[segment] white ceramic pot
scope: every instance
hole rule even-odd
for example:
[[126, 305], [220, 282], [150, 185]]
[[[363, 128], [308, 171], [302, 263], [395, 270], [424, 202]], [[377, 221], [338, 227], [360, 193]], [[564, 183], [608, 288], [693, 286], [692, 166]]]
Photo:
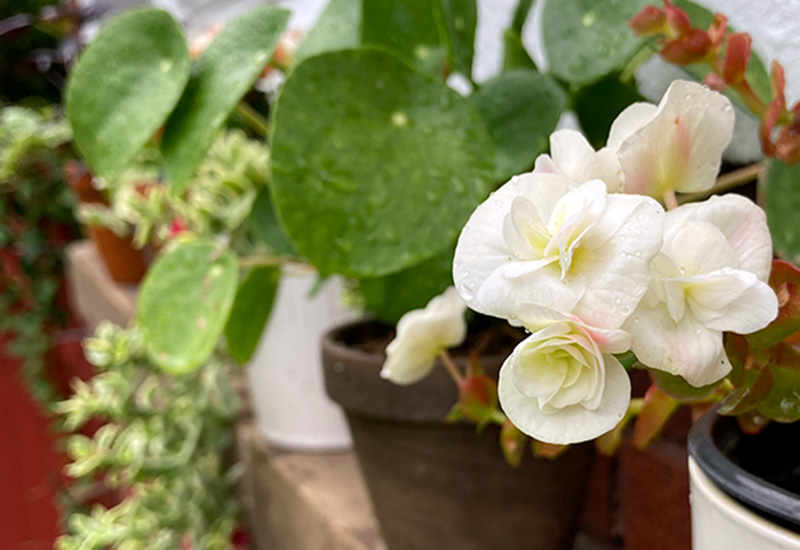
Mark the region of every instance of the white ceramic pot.
[[336, 278], [326, 281], [322, 289], [311, 299], [310, 294], [316, 281], [316, 275], [296, 266], [286, 266], [284, 270], [270, 318], [258, 347], [248, 367], [251, 394], [258, 427], [266, 439], [274, 445], [295, 450], [338, 450], [351, 446], [350, 432], [341, 409], [329, 399], [325, 392], [321, 359], [321, 338], [332, 327], [357, 318], [356, 313], [344, 309], [340, 303], [341, 283]]
[[800, 424], [769, 424], [759, 435], [746, 435], [741, 431], [735, 418], [716, 415], [716, 410], [711, 410], [695, 423], [689, 435], [689, 463], [693, 550], [800, 550], [800, 496], [791, 490], [793, 473], [797, 464], [796, 445]]
[[746, 508], [725, 494], [711, 482], [691, 457], [689, 463], [692, 517], [692, 532], [693, 550], [800, 550], [800, 535], [767, 520]]

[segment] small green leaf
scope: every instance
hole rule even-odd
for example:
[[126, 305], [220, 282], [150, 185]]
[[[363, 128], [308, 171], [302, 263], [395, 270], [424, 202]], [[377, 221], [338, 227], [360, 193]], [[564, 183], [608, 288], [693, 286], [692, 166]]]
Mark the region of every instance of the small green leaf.
[[531, 168], [536, 156], [548, 148], [548, 137], [555, 127], [567, 103], [566, 95], [558, 84], [551, 78], [535, 71], [524, 69], [514, 69], [486, 82], [470, 98], [485, 122], [495, 146], [495, 172], [498, 179], [502, 180]]
[[767, 164], [767, 168], [762, 180], [765, 202], [764, 206], [766, 213], [775, 251], [779, 256], [795, 263], [800, 263], [800, 227], [797, 223], [797, 214], [800, 210], [800, 164], [788, 165], [776, 159], [770, 159]]
[[144, 9], [125, 13], [106, 24], [83, 53], [71, 74], [65, 95], [67, 117], [72, 127], [75, 143], [89, 166], [99, 175], [109, 177], [115, 175], [127, 165], [161, 126], [178, 101], [189, 77], [190, 63], [184, 35], [176, 21], [163, 10]]
[[467, 100], [443, 85], [420, 73], [386, 52], [368, 49], [324, 53], [300, 63], [284, 84], [275, 112], [272, 141], [272, 188], [275, 208], [297, 250], [324, 274], [338, 273], [357, 278], [377, 277], [398, 271], [434, 256], [451, 246], [472, 211], [488, 194], [492, 180], [492, 149], [482, 122]]
[[528, 53], [522, 41], [521, 36], [511, 29], [507, 29], [503, 35], [503, 61], [502, 68], [504, 72], [519, 68], [533, 70], [537, 70], [537, 66]]
[[192, 76], [180, 101], [166, 124], [161, 145], [167, 179], [175, 192], [181, 192], [204, 157], [215, 136], [237, 104], [251, 87], [273, 54], [289, 17], [289, 11], [273, 6], [261, 6], [228, 23], [197, 61]]
[[229, 353], [237, 362], [244, 363], [249, 361], [257, 346], [269, 318], [272, 309], [280, 279], [280, 268], [270, 266], [261, 266], [252, 269], [239, 286], [225, 329]]
[[651, 377], [660, 390], [672, 398], [688, 401], [697, 400], [705, 398], [719, 386], [719, 383], [715, 383], [701, 387], [694, 387], [681, 377], [656, 369], [647, 369]]
[[620, 69], [644, 43], [627, 26], [628, 20], [647, 4], [647, 0], [552, 0], [546, 2], [542, 14], [542, 40], [552, 74], [570, 83], [587, 84], [613, 71]]
[[776, 366], [771, 367], [773, 373], [773, 384], [770, 392], [757, 407], [759, 413], [773, 420], [781, 422], [794, 422], [800, 420], [800, 370], [796, 369]]
[[274, 255], [296, 255], [296, 251], [281, 225], [274, 210], [268, 189], [262, 187], [259, 191], [253, 204], [251, 212], [245, 223], [254, 238], [266, 244]]
[[235, 296], [238, 275], [237, 258], [230, 250], [221, 250], [210, 240], [199, 239], [178, 242], [154, 262], [143, 281], [138, 302], [137, 318], [143, 335], [146, 350], [151, 360], [165, 371], [174, 375], [185, 374], [199, 367], [212, 353], [222, 333]]
[[449, 59], [454, 69], [471, 79], [474, 54], [475, 35], [478, 17], [478, 12], [476, 0], [434, 0], [434, 5], [436, 17], [442, 42], [446, 45]]
[[589, 142], [597, 149], [605, 146], [611, 126], [617, 115], [634, 102], [646, 101], [633, 86], [620, 82], [619, 73], [613, 73], [588, 86], [583, 87], [573, 94], [571, 98], [571, 105]]
[[440, 42], [439, 31], [434, 14], [434, 2], [439, 0], [403, 0], [381, 1], [364, 0], [363, 5], [362, 42], [363, 46], [373, 46], [392, 53], [407, 63], [426, 73], [440, 77], [445, 54], [445, 49]]
[[365, 301], [365, 309], [377, 316], [380, 320], [392, 325], [396, 324], [402, 315], [411, 310], [423, 308], [434, 297], [442, 293], [447, 287], [452, 285], [452, 268], [453, 250], [449, 250], [442, 254], [401, 271], [379, 278], [359, 280], [359, 286]]

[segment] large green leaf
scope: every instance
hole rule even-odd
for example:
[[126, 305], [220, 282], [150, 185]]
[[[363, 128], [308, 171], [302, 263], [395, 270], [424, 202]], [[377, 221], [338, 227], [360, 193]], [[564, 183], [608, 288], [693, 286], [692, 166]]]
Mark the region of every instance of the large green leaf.
[[584, 84], [591, 82], [623, 66], [644, 42], [627, 27], [628, 20], [647, 4], [648, 0], [546, 0], [542, 15], [542, 38], [552, 74], [571, 83]]
[[359, 286], [365, 301], [365, 309], [386, 323], [396, 324], [402, 315], [411, 310], [422, 308], [434, 297], [442, 293], [447, 287], [452, 285], [452, 271], [453, 249], [409, 268], [386, 276], [372, 279], [363, 279], [359, 281]]
[[137, 318], [143, 334], [146, 348], [151, 360], [165, 371], [172, 374], [183, 374], [198, 368], [212, 353], [222, 333], [235, 295], [238, 275], [236, 256], [228, 250], [222, 250], [210, 240], [198, 239], [178, 242], [153, 264], [143, 282], [138, 303]]
[[797, 222], [797, 217], [800, 210], [800, 164], [788, 165], [776, 159], [769, 161], [763, 180], [764, 205], [773, 242], [773, 247], [778, 255], [795, 263], [800, 262], [800, 226]]
[[474, 54], [474, 47], [478, 13], [476, 0], [434, 0], [434, 6], [442, 42], [446, 45], [450, 61], [453, 67], [467, 77], [471, 79]]
[[273, 195], [276, 207], [293, 243], [323, 274], [338, 273], [361, 278], [378, 276], [401, 270], [441, 252], [453, 242], [476, 205], [487, 195], [491, 185], [492, 148], [482, 123], [468, 101], [443, 85], [410, 68], [392, 55], [376, 50], [348, 50], [328, 53], [307, 59], [288, 77], [276, 107], [272, 143]]
[[179, 26], [168, 13], [158, 10], [146, 9], [126, 13], [106, 24], [80, 58], [70, 77], [65, 96], [67, 116], [72, 127], [75, 143], [89, 166], [100, 176], [114, 176], [129, 163], [163, 123], [178, 101], [189, 77], [190, 63], [184, 36]]
[[361, 42], [362, 0], [330, 0], [314, 26], [308, 33], [298, 48], [294, 59], [299, 62], [307, 58], [325, 52], [357, 47]]
[[289, 18], [289, 11], [272, 6], [262, 6], [243, 15], [227, 24], [220, 34], [203, 53], [197, 61], [194, 71], [182, 98], [166, 124], [161, 145], [167, 179], [174, 190], [180, 192], [192, 176], [220, 128], [246, 92], [251, 88], [273, 53]]
[[800, 420], [800, 370], [778, 366], [773, 366], [773, 384], [770, 392], [757, 406], [758, 412], [771, 419], [783, 422], [794, 422]]
[[502, 67], [504, 72], [516, 68], [537, 69], [536, 65], [528, 53], [522, 41], [522, 31], [530, 10], [533, 4], [533, 0], [519, 0], [510, 27], [503, 32], [503, 60]]
[[529, 69], [517, 69], [504, 73], [485, 83], [470, 98], [487, 125], [491, 138], [495, 144], [495, 156], [496, 176], [501, 180], [526, 170], [532, 166], [536, 156], [547, 148], [549, 135], [554, 129], [567, 103], [566, 95], [559, 85], [550, 77]]
[[583, 88], [572, 94], [571, 105], [579, 120], [581, 127], [590, 143], [597, 149], [605, 146], [611, 126], [617, 115], [632, 103], [646, 100], [638, 92], [633, 85], [629, 85], [621, 81], [618, 73], [613, 73]]
[[392, 53], [421, 70], [434, 75], [440, 75], [445, 55], [445, 48], [441, 46], [439, 31], [434, 14], [434, 2], [439, 0], [399, 0], [385, 1], [363, 0], [362, 44], [366, 46], [374, 46]]
[[251, 269], [239, 287], [225, 329], [229, 353], [237, 362], [246, 363], [250, 359], [256, 348], [270, 315], [273, 305], [280, 278], [280, 269], [276, 267], [261, 266]]

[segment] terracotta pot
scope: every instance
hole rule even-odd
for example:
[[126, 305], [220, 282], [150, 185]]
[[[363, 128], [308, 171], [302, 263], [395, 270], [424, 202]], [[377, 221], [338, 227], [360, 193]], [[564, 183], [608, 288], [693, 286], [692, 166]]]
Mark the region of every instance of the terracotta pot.
[[[565, 550], [572, 547], [588, 482], [594, 451], [591, 445], [576, 445], [556, 460], [538, 459], [526, 454], [519, 469], [508, 467], [499, 446], [499, 430], [493, 426], [476, 435], [475, 426], [464, 424], [447, 424], [442, 420], [456, 400], [455, 386], [441, 367], [437, 367], [427, 378], [411, 386], [396, 386], [378, 377], [384, 355], [353, 347], [371, 338], [389, 335], [386, 328], [373, 321], [362, 321], [343, 326], [329, 333], [323, 341], [323, 359], [327, 392], [345, 409], [359, 462], [387, 545], [390, 550], [496, 550]], [[487, 375], [496, 376], [506, 354], [481, 358]]]
[[758, 435], [745, 435], [739, 428], [735, 418], [718, 416], [713, 409], [694, 424], [689, 439], [692, 515], [693, 550], [800, 550], [800, 473], [798, 469], [797, 442], [800, 435], [800, 423], [787, 424], [771, 423]]
[[[111, 276], [115, 281], [125, 283], [139, 283], [147, 270], [147, 265], [141, 251], [134, 248], [131, 237], [120, 237], [108, 228], [89, 226], [87, 230]], [[84, 204], [109, 204], [100, 191], [94, 188], [92, 175], [79, 163], [72, 161], [65, 164], [64, 171], [68, 182], [78, 197], [80, 202]]]

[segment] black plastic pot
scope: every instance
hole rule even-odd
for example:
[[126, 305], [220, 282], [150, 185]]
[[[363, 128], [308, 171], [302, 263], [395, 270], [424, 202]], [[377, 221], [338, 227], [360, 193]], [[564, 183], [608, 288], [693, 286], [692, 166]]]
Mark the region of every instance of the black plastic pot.
[[[375, 322], [363, 321], [346, 325], [330, 332], [323, 341], [323, 360], [327, 393], [344, 408], [352, 433], [356, 452], [387, 546], [391, 550], [566, 550], [572, 547], [588, 482], [594, 451], [590, 444], [575, 445], [556, 460], [538, 459], [528, 454], [516, 470], [506, 464], [499, 446], [499, 430], [493, 426], [476, 435], [475, 426], [467, 424], [446, 424], [443, 419], [456, 400], [456, 388], [439, 365], [426, 379], [410, 386], [397, 386], [378, 377], [385, 355], [358, 348], [358, 344], [376, 337], [388, 337], [388, 330]], [[507, 354], [481, 358], [486, 375], [495, 377]]]
[[735, 418], [722, 416], [712, 410], [695, 423], [689, 435], [689, 454], [714, 485], [736, 501], [763, 518], [796, 533], [800, 533], [800, 423], [787, 424], [771, 423], [758, 435], [747, 435], [741, 431]]

